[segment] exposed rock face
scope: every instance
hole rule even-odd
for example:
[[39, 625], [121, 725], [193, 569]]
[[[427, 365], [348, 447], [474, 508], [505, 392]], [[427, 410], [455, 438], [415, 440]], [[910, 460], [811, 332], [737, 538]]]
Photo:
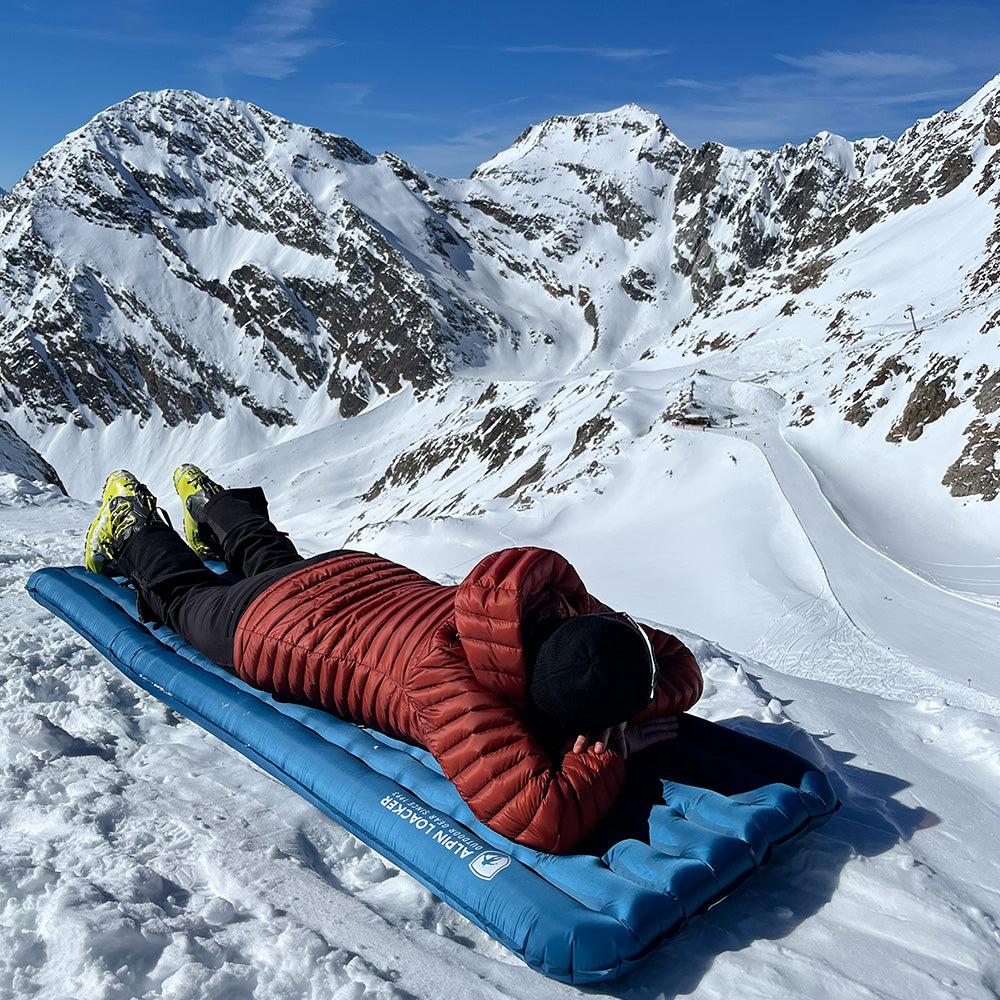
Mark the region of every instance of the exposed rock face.
[[[885, 385], [889, 379], [904, 375], [910, 371], [910, 366], [897, 357], [889, 357], [883, 361], [878, 371], [863, 388], [855, 391], [852, 404], [845, 412], [846, 419], [864, 427], [874, 414], [874, 408], [888, 404], [888, 397], [874, 392]], [[868, 359], [866, 367], [870, 367], [872, 359]]]
[[955, 394], [955, 373], [959, 363], [959, 358], [934, 358], [930, 368], [924, 372], [914, 387], [900, 417], [887, 436], [887, 440], [898, 443], [904, 437], [912, 442], [921, 436], [926, 425], [942, 417], [946, 411], [960, 404]]
[[982, 379], [974, 399], [974, 404], [981, 414], [988, 415], [995, 413], [1000, 409], [1000, 369], [991, 373], [985, 368], [979, 373]]
[[966, 430], [967, 444], [958, 460], [949, 467], [943, 479], [943, 484], [949, 487], [952, 494], [957, 497], [980, 496], [987, 501], [995, 500], [1000, 494], [1000, 466], [997, 461], [1000, 450], [1000, 422], [991, 423], [985, 420], [975, 420]]
[[[474, 430], [424, 441], [418, 449], [398, 455], [380, 478], [362, 499], [365, 503], [374, 499], [388, 486], [396, 486], [417, 481], [433, 470], [442, 467], [441, 478], [447, 478], [460, 469], [470, 456], [474, 456], [484, 463], [486, 473], [494, 473], [522, 455], [525, 449], [523, 440], [527, 435], [527, 422], [537, 409], [534, 403], [515, 408], [504, 405], [491, 407]], [[517, 490], [540, 477], [544, 464], [544, 459], [541, 466], [536, 465], [537, 476], [522, 478], [517, 485]]]
[[[5, 264], [0, 277], [0, 407], [29, 405], [39, 425], [71, 421], [80, 426], [108, 423], [128, 411], [147, 421], [157, 413], [169, 424], [222, 415], [234, 402], [253, 412], [264, 425], [294, 421], [287, 402], [323, 387], [345, 414], [362, 410], [372, 394], [397, 392], [406, 384], [422, 391], [446, 376], [456, 362], [473, 361], [504, 324], [449, 288], [409, 247], [336, 190], [367, 173], [376, 185], [394, 176], [388, 167], [346, 139], [292, 125], [251, 106], [178, 92], [139, 95], [105, 112], [46, 155], [3, 201], [0, 242]], [[421, 248], [449, 255], [460, 242], [448, 225], [424, 207]]]
[[0, 475], [12, 474], [21, 478], [55, 485], [65, 494], [65, 489], [56, 472], [37, 452], [26, 443], [6, 421], [0, 419]]
[[1000, 410], [1000, 370], [990, 372], [985, 366], [978, 373], [981, 380], [973, 400], [974, 407], [984, 416], [973, 421], [965, 430], [967, 443], [961, 455], [948, 469], [942, 482], [950, 488], [952, 495], [960, 497], [981, 496], [985, 500], [995, 500], [1000, 493], [1000, 421], [990, 418]]

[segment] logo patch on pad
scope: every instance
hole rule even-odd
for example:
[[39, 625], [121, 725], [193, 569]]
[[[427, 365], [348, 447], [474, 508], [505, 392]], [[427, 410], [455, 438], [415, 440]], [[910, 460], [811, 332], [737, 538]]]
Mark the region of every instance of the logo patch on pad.
[[490, 880], [511, 863], [510, 855], [497, 851], [484, 851], [471, 861], [469, 866], [474, 875], [483, 880]]

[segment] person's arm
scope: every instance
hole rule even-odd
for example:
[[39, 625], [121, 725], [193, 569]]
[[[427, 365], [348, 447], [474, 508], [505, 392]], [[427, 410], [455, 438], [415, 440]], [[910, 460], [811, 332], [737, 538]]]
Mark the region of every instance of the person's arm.
[[609, 748], [598, 754], [593, 747], [582, 753], [570, 753], [553, 761], [524, 729], [519, 733], [512, 729], [508, 745], [484, 750], [480, 741], [473, 737], [468, 746], [457, 745], [434, 756], [478, 819], [495, 831], [522, 845], [550, 853], [570, 853], [598, 824], [617, 799], [624, 781], [624, 757]]
[[505, 700], [473, 683], [466, 666], [455, 654], [440, 649], [420, 667], [420, 685], [410, 691], [420, 722], [420, 739], [452, 782], [477, 819], [504, 836], [526, 846], [551, 853], [570, 853], [599, 823], [619, 795], [625, 776], [624, 757], [608, 748], [599, 753], [592, 747], [583, 752], [551, 757], [525, 725], [520, 715]]
[[693, 654], [677, 637], [657, 629], [647, 628], [658, 665], [658, 680], [654, 698], [649, 707], [637, 717], [637, 721], [646, 721], [655, 717], [676, 715], [691, 708], [700, 698], [703, 690], [703, 680], [701, 671]]

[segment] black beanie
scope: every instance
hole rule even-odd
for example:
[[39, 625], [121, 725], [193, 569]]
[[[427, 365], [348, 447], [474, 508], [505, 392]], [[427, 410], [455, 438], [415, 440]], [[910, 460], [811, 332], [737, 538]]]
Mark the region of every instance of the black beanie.
[[542, 644], [537, 655], [529, 686], [530, 700], [536, 710], [559, 725], [578, 733], [597, 732], [628, 720], [649, 705], [652, 669], [646, 644], [637, 631], [625, 622], [595, 614], [571, 618], [561, 625]]

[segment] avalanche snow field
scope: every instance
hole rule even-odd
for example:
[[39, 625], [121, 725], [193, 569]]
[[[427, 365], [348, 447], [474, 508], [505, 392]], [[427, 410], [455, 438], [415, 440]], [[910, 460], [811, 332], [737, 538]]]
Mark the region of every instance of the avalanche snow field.
[[[632, 975], [586, 996], [642, 997], [995, 998], [1000, 994], [1000, 867], [995, 842], [1000, 823], [1000, 616], [988, 596], [968, 597], [929, 582], [853, 535], [767, 416], [743, 422], [722, 432], [675, 431], [669, 490], [652, 462], [622, 459], [609, 486], [592, 498], [554, 497], [525, 511], [499, 503], [480, 516], [371, 522], [351, 540], [447, 581], [462, 577], [484, 552], [510, 544], [544, 544], [566, 552], [596, 595], [682, 635], [699, 657], [707, 682], [697, 713], [787, 746], [827, 769], [844, 804], [841, 811], [658, 951]], [[77, 563], [95, 505], [8, 476], [0, 478], [0, 676], [0, 832], [0, 998], [274, 998], [430, 1000], [583, 996], [584, 992], [537, 976], [428, 892], [235, 753], [140, 691], [25, 594], [23, 583], [41, 565]], [[328, 548], [350, 521], [351, 462], [321, 473], [315, 434], [218, 469], [223, 482], [265, 481], [278, 523], [288, 523], [306, 555]]]

